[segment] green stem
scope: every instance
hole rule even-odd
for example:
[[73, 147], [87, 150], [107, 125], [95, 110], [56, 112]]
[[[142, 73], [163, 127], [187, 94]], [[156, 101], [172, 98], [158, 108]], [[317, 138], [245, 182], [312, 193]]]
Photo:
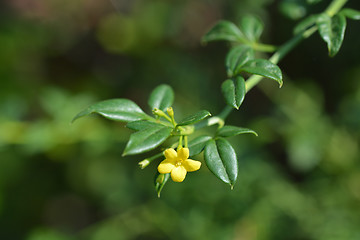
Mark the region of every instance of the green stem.
[[254, 50], [260, 51], [263, 52], [273, 52], [278, 48], [275, 46], [266, 44], [258, 43], [255, 43], [251, 44]]
[[[314, 33], [316, 32], [317, 28], [316, 26], [313, 27], [297, 35], [284, 44], [279, 48], [277, 52], [276, 52], [270, 57], [269, 61], [270, 61], [275, 64], [276, 64], [283, 58], [293, 49], [304, 39], [308, 38], [309, 37]], [[264, 77], [257, 75], [253, 75], [253, 76], [249, 78], [246, 82], [246, 92], [248, 92], [261, 81]]]
[[325, 11], [325, 13], [329, 15], [331, 17], [338, 13], [346, 3], [349, 0], [335, 0], [333, 1], [332, 1]]

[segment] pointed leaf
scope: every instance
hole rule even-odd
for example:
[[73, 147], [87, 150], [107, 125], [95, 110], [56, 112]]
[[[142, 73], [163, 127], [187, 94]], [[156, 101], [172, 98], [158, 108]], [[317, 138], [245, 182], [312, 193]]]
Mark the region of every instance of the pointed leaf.
[[246, 62], [252, 59], [254, 59], [254, 50], [248, 46], [246, 45], [239, 45], [239, 46], [232, 48], [226, 57], [226, 61], [225, 64], [227, 69], [227, 73], [229, 77], [233, 76], [237, 68], [241, 68]]
[[177, 126], [181, 126], [193, 124], [202, 120], [209, 116], [211, 116], [210, 112], [209, 112], [206, 110], [202, 110], [192, 115], [185, 118], [177, 124]]
[[206, 42], [222, 40], [231, 41], [240, 41], [244, 38], [243, 34], [237, 26], [233, 23], [228, 21], [222, 20], [218, 22], [202, 37], [202, 42]]
[[338, 13], [343, 15], [344, 15], [344, 16], [353, 20], [360, 20], [360, 11], [358, 11], [353, 9], [347, 8], [345, 8], [343, 9]]
[[319, 32], [322, 38], [327, 44], [328, 50], [331, 57], [335, 56], [339, 50], [342, 44], [346, 27], [346, 19], [344, 15], [338, 14], [331, 18], [326, 14], [321, 14], [318, 19], [317, 21], [317, 25], [319, 30]]
[[96, 103], [90, 106], [79, 113], [73, 118], [72, 123], [79, 118], [86, 116], [90, 114], [95, 113], [99, 114], [111, 120], [128, 122], [133, 121], [152, 118], [144, 113], [140, 107], [130, 100], [126, 99], [111, 99]]
[[172, 88], [169, 85], [163, 84], [154, 89], [150, 95], [148, 103], [151, 109], [151, 110], [155, 108], [159, 109], [163, 111], [164, 111], [173, 104], [174, 97], [174, 93]]
[[249, 61], [242, 66], [237, 72], [238, 73], [242, 71], [248, 72], [249, 73], [258, 75], [272, 79], [278, 82], [280, 86], [281, 87], [283, 83], [282, 78], [282, 73], [279, 67], [273, 63], [268, 60], [262, 59], [255, 59]]
[[156, 172], [154, 179], [154, 181], [155, 189], [159, 198], [160, 198], [160, 195], [163, 188], [169, 179], [170, 178], [170, 174], [169, 173], [165, 174], [161, 174], [158, 172]]
[[238, 163], [236, 154], [233, 148], [227, 140], [221, 138], [217, 140], [212, 140], [208, 142], [205, 148], [204, 152], [204, 156], [206, 164], [210, 171], [217, 177], [224, 182], [230, 184], [232, 187], [235, 183], [237, 178], [238, 170]]
[[221, 88], [222, 88], [222, 92], [224, 97], [227, 104], [237, 109], [239, 109], [239, 108], [243, 101], [246, 93], [246, 87], [244, 77], [243, 79], [240, 75], [234, 79], [224, 81]]
[[240, 134], [251, 133], [255, 135], [256, 136], [258, 136], [258, 134], [254, 131], [250, 129], [246, 128], [242, 128], [240, 127], [227, 125], [221, 128], [217, 131], [217, 136], [222, 137], [228, 137], [235, 136]]
[[123, 156], [127, 155], [131, 155], [143, 153], [151, 150], [155, 148], [165, 141], [170, 135], [172, 131], [172, 128], [160, 125], [161, 126], [156, 126], [139, 131], [132, 134], [131, 135], [129, 140], [126, 146], [124, 151]]
[[196, 155], [202, 152], [206, 145], [208, 141], [212, 139], [212, 137], [208, 136], [199, 136], [189, 141], [188, 146], [190, 154], [188, 155], [192, 156]]
[[162, 124], [149, 121], [145, 120], [141, 120], [137, 121], [130, 122], [125, 126], [128, 128], [133, 130], [138, 131], [154, 127], [159, 127], [159, 126], [163, 127], [164, 125]]
[[262, 22], [259, 18], [256, 17], [251, 15], [246, 15], [248, 16], [245, 16], [241, 19], [240, 28], [241, 29], [243, 33], [250, 42], [257, 42], [259, 39], [263, 31], [264, 27], [263, 23]]

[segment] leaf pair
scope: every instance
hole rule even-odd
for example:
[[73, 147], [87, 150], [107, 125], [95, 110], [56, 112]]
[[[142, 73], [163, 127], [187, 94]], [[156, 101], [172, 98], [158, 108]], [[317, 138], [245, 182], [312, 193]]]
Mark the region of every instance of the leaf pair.
[[[242, 71], [253, 74], [258, 75], [272, 79], [278, 82], [281, 88], [283, 83], [282, 78], [282, 74], [280, 68], [276, 65], [267, 60], [263, 59], [255, 59], [247, 61], [244, 65], [237, 65], [232, 62], [243, 63], [245, 59], [235, 60], [235, 57], [231, 56], [232, 60], [227, 62], [227, 66], [231, 72], [236, 74]], [[223, 82], [221, 89], [224, 97], [227, 104], [238, 110], [243, 101], [247, 92], [244, 78], [240, 76], [236, 76]], [[239, 54], [239, 58], [243, 58], [244, 54]], [[232, 70], [235, 69], [235, 71]]]
[[342, 10], [338, 13], [332, 17], [325, 13], [310, 16], [305, 19], [298, 24], [295, 29], [295, 34], [298, 34], [310, 27], [316, 24], [318, 28], [320, 36], [326, 43], [328, 48], [329, 56], [332, 57], [336, 55], [340, 49], [342, 45], [345, 33], [346, 27], [346, 18], [354, 20], [360, 20], [360, 12], [356, 10], [346, 8]]
[[234, 149], [231, 144], [224, 138], [246, 133], [251, 133], [257, 136], [256, 132], [250, 129], [233, 126], [224, 126], [217, 131], [217, 138], [206, 141], [204, 152], [204, 156], [206, 164], [210, 171], [218, 178], [222, 181], [229, 184], [232, 189], [237, 179], [238, 171], [238, 161], [236, 153]]
[[264, 26], [262, 22], [257, 18], [253, 16], [249, 15], [242, 18], [239, 27], [233, 23], [228, 21], [222, 20], [216, 23], [202, 38], [202, 42], [206, 42], [222, 40], [241, 43], [250, 44], [258, 41], [263, 31]]

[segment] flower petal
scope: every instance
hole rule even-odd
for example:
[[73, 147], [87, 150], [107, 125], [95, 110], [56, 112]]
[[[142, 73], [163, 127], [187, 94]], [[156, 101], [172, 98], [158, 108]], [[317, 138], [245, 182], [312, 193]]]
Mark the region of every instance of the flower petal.
[[166, 173], [170, 173], [175, 167], [175, 166], [171, 161], [167, 160], [164, 160], [158, 165], [158, 169], [159, 173], [165, 174]]
[[170, 149], [166, 149], [164, 152], [166, 159], [175, 161], [175, 160], [177, 157], [177, 152], [172, 148], [168, 148]]
[[187, 173], [186, 169], [182, 166], [178, 166], [178, 167], [173, 168], [171, 172], [171, 177], [173, 181], [178, 182], [182, 182], [185, 178]]
[[187, 148], [182, 148], [177, 151], [177, 155], [179, 159], [184, 160], [188, 159], [189, 155], [189, 149]]
[[182, 164], [186, 170], [186, 171], [191, 172], [199, 170], [201, 166], [201, 162], [200, 161], [190, 160], [192, 159], [189, 159], [185, 160]]

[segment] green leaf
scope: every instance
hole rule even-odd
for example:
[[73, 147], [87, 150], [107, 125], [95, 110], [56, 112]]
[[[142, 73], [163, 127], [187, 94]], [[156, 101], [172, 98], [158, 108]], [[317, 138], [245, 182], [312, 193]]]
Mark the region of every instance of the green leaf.
[[177, 124], [177, 126], [181, 126], [193, 124], [202, 120], [209, 116], [211, 116], [210, 112], [209, 112], [206, 110], [202, 110], [192, 115], [185, 118]]
[[128, 128], [133, 130], [138, 131], [154, 127], [159, 127], [159, 126], [163, 127], [164, 125], [162, 124], [149, 121], [145, 120], [140, 120], [136, 121], [130, 122], [125, 126]]
[[346, 27], [346, 19], [344, 15], [338, 14], [336, 15], [332, 18], [327, 15], [327, 14], [321, 14], [318, 19], [317, 21], [317, 25], [319, 30], [319, 32], [322, 38], [327, 44], [328, 50], [331, 57], [335, 56], [339, 50], [342, 44]]
[[242, 71], [248, 72], [249, 73], [258, 75], [272, 79], [278, 82], [280, 86], [281, 87], [283, 83], [282, 78], [282, 73], [279, 67], [273, 63], [268, 60], [262, 59], [255, 59], [249, 61], [242, 66], [237, 72], [238, 73]]
[[255, 131], [251, 130], [251, 129], [234, 126], [233, 126], [228, 125], [221, 128], [217, 131], [217, 136], [222, 137], [228, 137], [235, 136], [240, 134], [251, 133], [255, 135], [255, 136], [259, 136], [258, 135]]
[[159, 198], [160, 198], [160, 195], [163, 188], [169, 179], [170, 177], [170, 173], [165, 174], [161, 174], [158, 172], [156, 172], [154, 179], [154, 181], [155, 189]]
[[312, 15], [304, 19], [297, 24], [294, 29], [294, 33], [295, 35], [299, 34], [304, 31], [306, 30], [315, 24], [319, 16], [317, 13], [316, 15]]
[[244, 38], [243, 34], [237, 26], [233, 23], [228, 21], [222, 20], [218, 22], [202, 37], [202, 42], [206, 42], [222, 40], [231, 41], [240, 41]]
[[129, 140], [126, 146], [124, 151], [123, 156], [127, 155], [131, 155], [143, 153], [151, 150], [155, 148], [165, 141], [170, 135], [172, 131], [172, 128], [161, 125], [157, 126], [156, 126], [139, 131], [132, 134], [131, 135]]
[[192, 156], [196, 155], [202, 152], [207, 142], [213, 138], [209, 136], [199, 136], [189, 141], [188, 146], [190, 154], [188, 155]]
[[262, 22], [259, 18], [256, 17], [251, 15], [247, 15], [242, 18], [240, 24], [240, 28], [247, 39], [251, 42], [257, 42], [259, 39], [263, 31], [264, 27], [264, 26]]
[[238, 163], [236, 154], [233, 148], [227, 140], [221, 138], [217, 140], [212, 140], [208, 142], [205, 148], [204, 152], [204, 156], [206, 164], [210, 171], [217, 177], [222, 181], [229, 184], [230, 184], [232, 188], [236, 181], [238, 173]]
[[148, 103], [151, 109], [151, 110], [155, 108], [162, 110], [162, 111], [166, 111], [166, 109], [172, 105], [174, 100], [174, 94], [173, 90], [169, 85], [163, 84], [154, 89], [150, 95]]
[[133, 121], [152, 118], [144, 113], [140, 107], [130, 100], [126, 99], [111, 99], [96, 103], [90, 106], [79, 113], [72, 119], [72, 123], [79, 118], [86, 116], [90, 114], [95, 113], [99, 114], [111, 120], [128, 122]]
[[222, 88], [222, 92], [224, 97], [227, 104], [237, 109], [239, 109], [239, 108], [243, 101], [246, 93], [246, 87], [244, 77], [243, 79], [240, 75], [234, 79], [224, 81], [221, 88]]
[[344, 15], [344, 16], [353, 20], [360, 20], [360, 11], [358, 11], [353, 9], [347, 8], [342, 9], [339, 13], [339, 14]]
[[239, 68], [248, 61], [252, 59], [254, 59], [254, 50], [250, 47], [246, 45], [239, 45], [239, 46], [232, 48], [228, 54], [227, 53], [225, 64], [227, 69], [227, 73], [229, 77], [232, 77], [236, 71], [237, 68]]

